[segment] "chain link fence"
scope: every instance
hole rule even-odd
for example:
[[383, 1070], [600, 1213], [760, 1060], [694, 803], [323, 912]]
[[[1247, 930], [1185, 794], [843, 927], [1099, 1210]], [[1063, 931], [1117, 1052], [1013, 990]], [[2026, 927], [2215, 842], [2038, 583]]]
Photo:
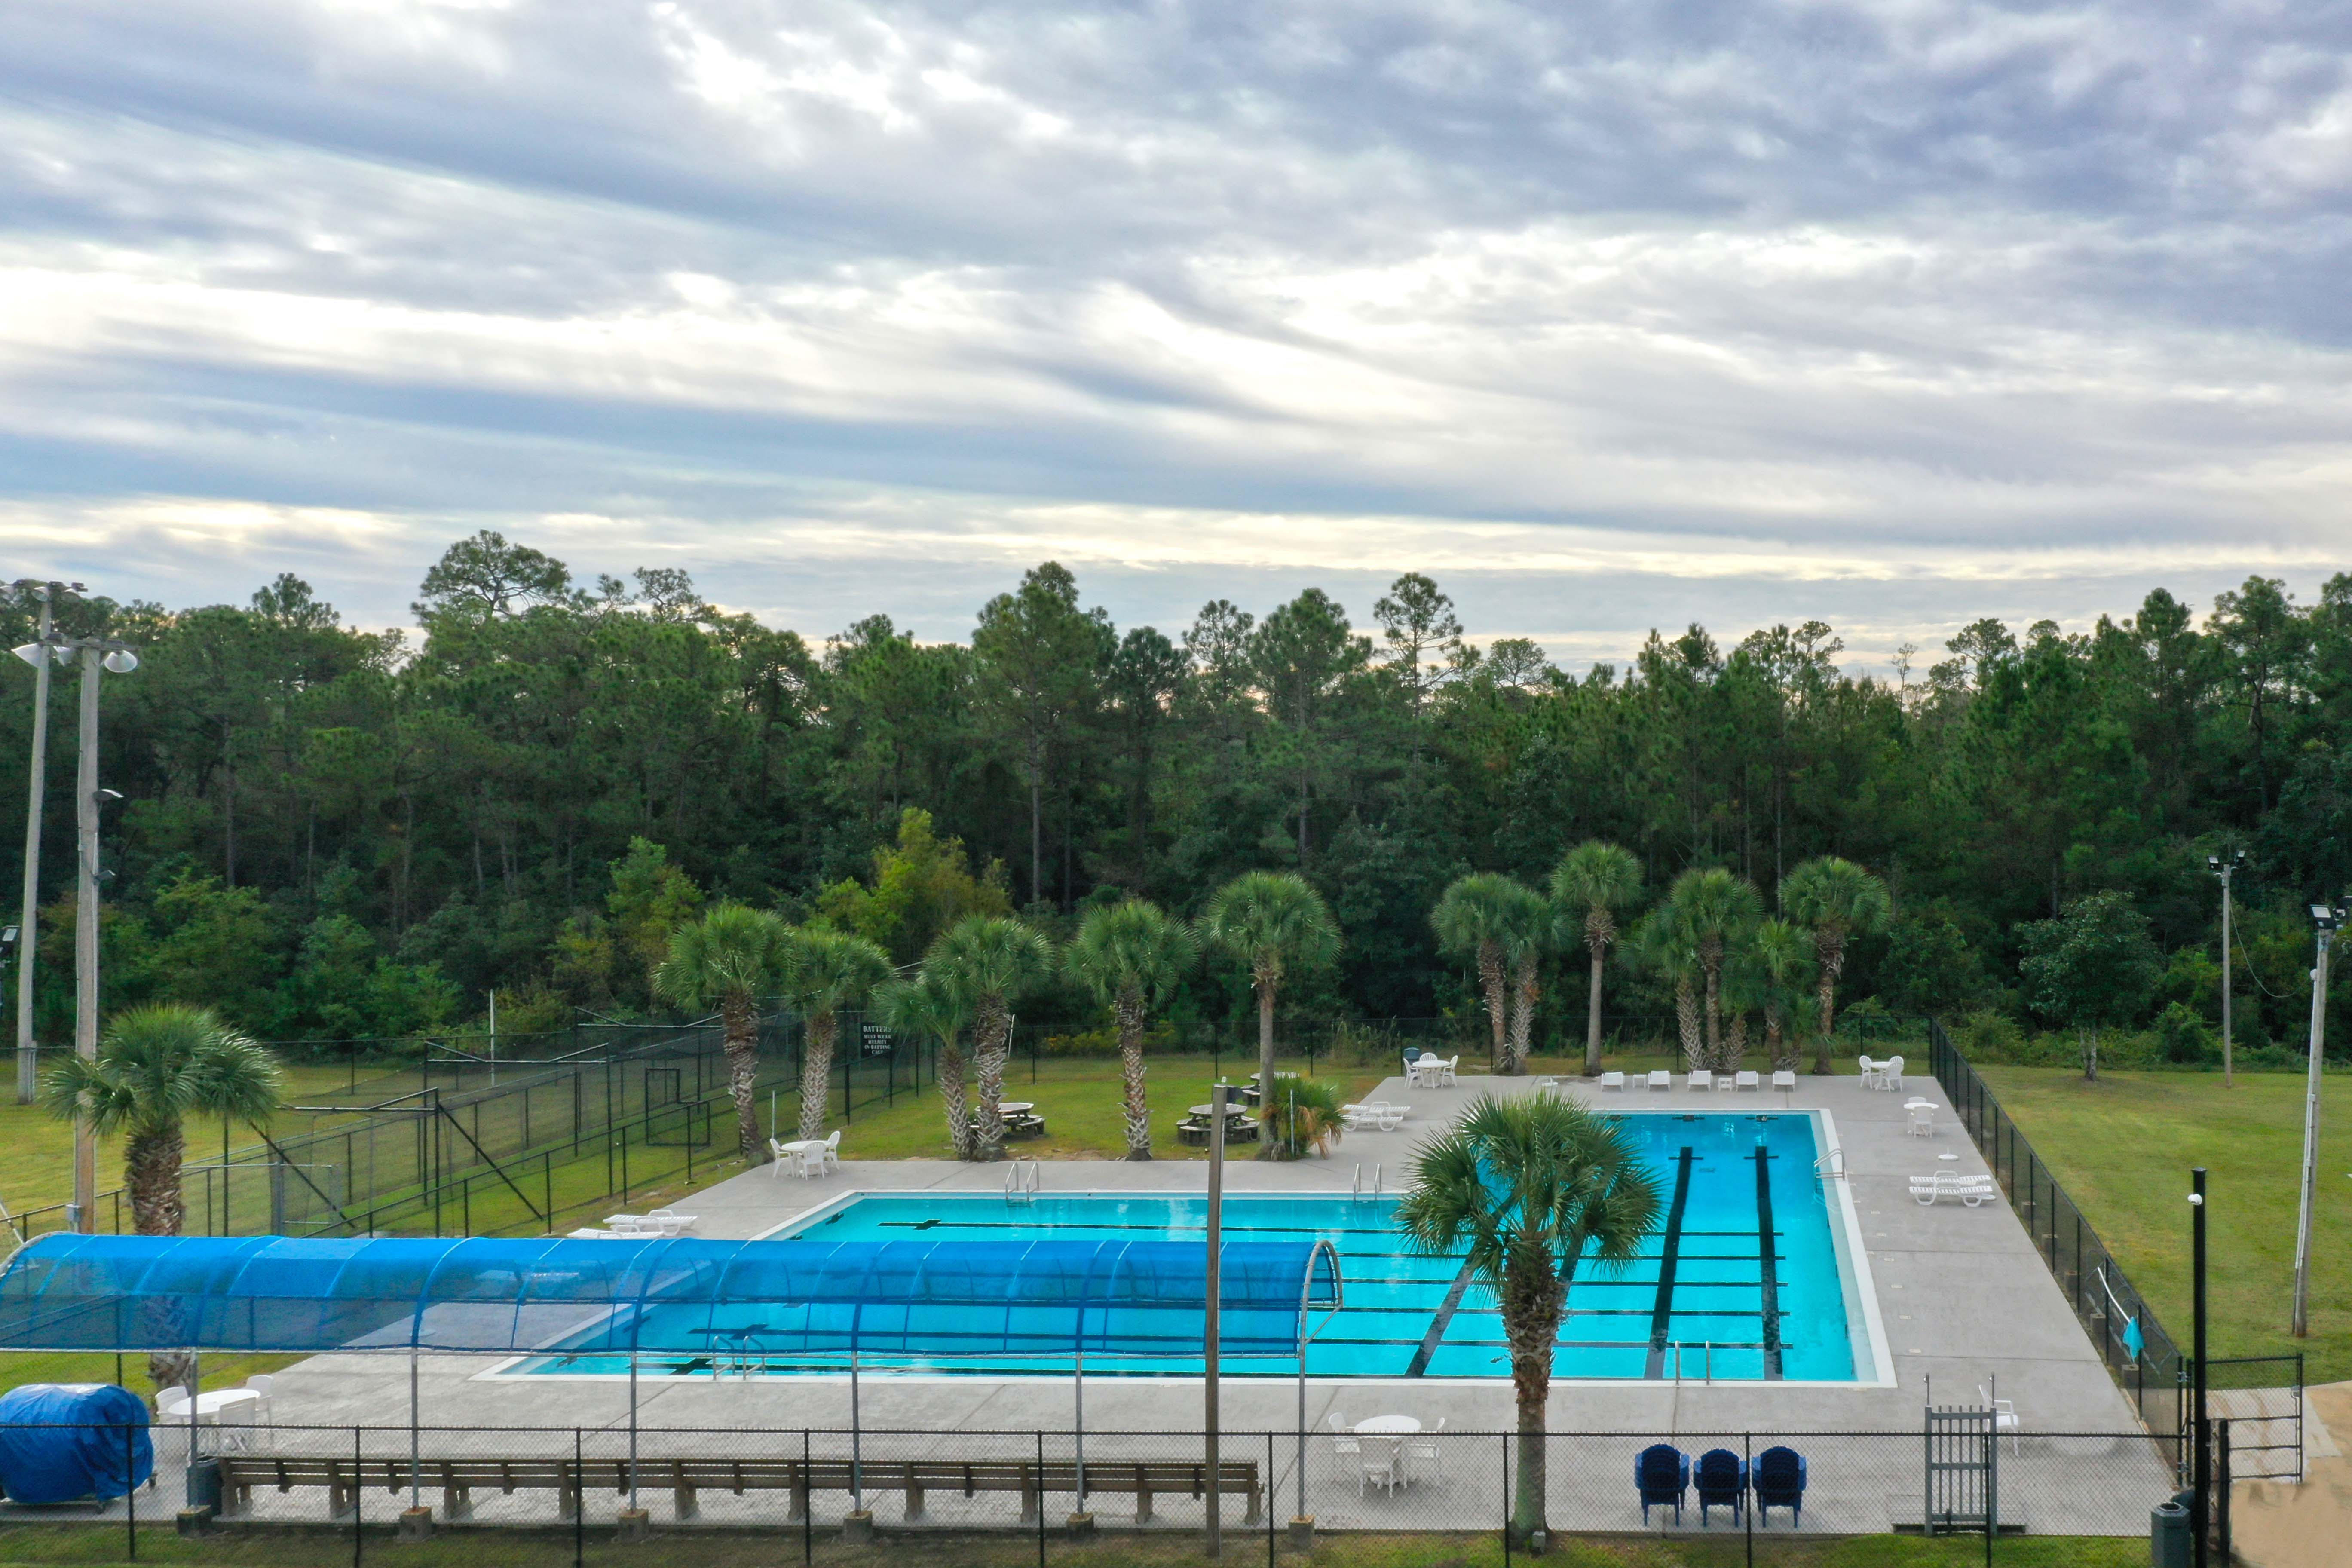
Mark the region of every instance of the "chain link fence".
[[[1137, 1563], [1198, 1561], [1215, 1503], [1225, 1557], [1297, 1564], [1429, 1565], [1503, 1563], [1575, 1543], [1611, 1546], [1614, 1562], [1701, 1564], [1854, 1562], [1857, 1539], [1889, 1542], [1887, 1561], [2102, 1568], [2147, 1561], [2150, 1511], [2175, 1495], [2171, 1457], [2146, 1433], [1998, 1433], [1957, 1450], [1939, 1438], [1938, 1458], [1983, 1468], [1972, 1493], [1937, 1483], [1926, 1432], [1553, 1433], [1530, 1446], [1510, 1432], [1335, 1430], [1223, 1433], [1213, 1471], [1198, 1432], [475, 1427], [272, 1426], [153, 1426], [153, 1481], [71, 1517], [76, 1555], [42, 1543], [57, 1531], [58, 1510], [0, 1507], [0, 1561], [90, 1561], [91, 1531], [121, 1531], [125, 1551], [188, 1508], [213, 1508], [228, 1563], [342, 1562], [390, 1548], [387, 1538], [426, 1522], [454, 1563], [624, 1563], [656, 1535], [705, 1568], [729, 1563], [743, 1541], [764, 1543], [764, 1563]], [[1997, 1497], [1995, 1530], [1949, 1505], [1959, 1496]], [[134, 1428], [68, 1435], [131, 1445]]]

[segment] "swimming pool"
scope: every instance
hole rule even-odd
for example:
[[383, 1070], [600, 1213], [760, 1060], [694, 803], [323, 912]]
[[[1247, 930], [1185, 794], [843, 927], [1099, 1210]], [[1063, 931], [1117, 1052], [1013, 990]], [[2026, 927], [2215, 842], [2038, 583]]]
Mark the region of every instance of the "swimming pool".
[[[1854, 1316], [1860, 1300], [1839, 1199], [1814, 1178], [1818, 1137], [1813, 1115], [1628, 1112], [1616, 1119], [1659, 1179], [1662, 1219], [1633, 1265], [1612, 1275], [1580, 1269], [1572, 1285], [1553, 1368], [1560, 1378], [1874, 1381], [1874, 1356]], [[1307, 1372], [1318, 1378], [1507, 1378], [1508, 1355], [1495, 1305], [1455, 1258], [1415, 1254], [1392, 1227], [1393, 1198], [1246, 1194], [1226, 1197], [1224, 1231], [1229, 1241], [1328, 1239], [1341, 1253], [1346, 1302], [1309, 1345]], [[1164, 1193], [1040, 1194], [1032, 1204], [1010, 1205], [997, 1194], [872, 1193], [854, 1194], [783, 1228], [779, 1237], [832, 1240], [1193, 1239], [1204, 1233], [1205, 1198]], [[723, 1356], [646, 1356], [643, 1375], [840, 1373], [839, 1356], [763, 1354], [753, 1339]], [[997, 1377], [1066, 1374], [1069, 1358], [926, 1359], [917, 1355], [868, 1355], [873, 1372]], [[621, 1357], [538, 1355], [504, 1370], [513, 1374], [613, 1375], [626, 1371]], [[1087, 1357], [1089, 1376], [1197, 1376], [1200, 1361]], [[1227, 1376], [1294, 1375], [1296, 1361], [1225, 1360]]]

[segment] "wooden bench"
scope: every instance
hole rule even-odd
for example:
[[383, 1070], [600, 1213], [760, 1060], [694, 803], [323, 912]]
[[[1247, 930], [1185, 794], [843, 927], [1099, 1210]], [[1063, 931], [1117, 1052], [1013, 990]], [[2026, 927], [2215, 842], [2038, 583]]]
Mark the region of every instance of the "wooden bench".
[[[677, 1519], [696, 1518], [702, 1490], [790, 1492], [789, 1519], [804, 1518], [812, 1491], [851, 1491], [851, 1464], [846, 1458], [641, 1458], [636, 1464], [637, 1489], [671, 1491]], [[441, 1492], [444, 1520], [469, 1519], [475, 1490], [554, 1490], [560, 1517], [569, 1521], [579, 1508], [583, 1487], [625, 1494], [629, 1490], [628, 1462], [621, 1458], [421, 1458], [415, 1468], [418, 1485]], [[1034, 1522], [1045, 1494], [1076, 1492], [1076, 1466], [1067, 1460], [971, 1460], [929, 1458], [864, 1460], [859, 1479], [866, 1492], [899, 1492], [908, 1521], [920, 1521], [930, 1491], [1018, 1493], [1022, 1522]], [[349, 1518], [363, 1487], [397, 1493], [409, 1489], [411, 1466], [406, 1458], [352, 1458], [227, 1454], [220, 1458], [224, 1518], [248, 1514], [254, 1489], [326, 1487], [331, 1518]], [[1137, 1522], [1150, 1522], [1158, 1497], [1202, 1498], [1209, 1476], [1205, 1464], [1183, 1460], [1103, 1461], [1087, 1465], [1087, 1493], [1133, 1496]], [[1246, 1499], [1245, 1525], [1263, 1518], [1264, 1499], [1255, 1461], [1231, 1461], [1218, 1466], [1220, 1492]]]

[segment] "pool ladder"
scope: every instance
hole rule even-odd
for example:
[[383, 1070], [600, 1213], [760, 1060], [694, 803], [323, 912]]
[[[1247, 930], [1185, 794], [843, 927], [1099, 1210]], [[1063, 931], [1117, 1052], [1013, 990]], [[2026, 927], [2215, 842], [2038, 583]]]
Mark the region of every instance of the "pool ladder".
[[1374, 1163], [1370, 1189], [1366, 1189], [1361, 1162], [1355, 1163], [1350, 1202], [1364, 1203], [1375, 1201], [1383, 1194], [1382, 1165], [1378, 1163]]
[[1834, 1146], [1814, 1162], [1812, 1169], [1816, 1190], [1820, 1191], [1824, 1179], [1847, 1180], [1844, 1152], [1842, 1146]]
[[1034, 1204], [1039, 1186], [1039, 1164], [1036, 1160], [1016, 1158], [1009, 1164], [1003, 1195], [1008, 1205]]
[[[1687, 1345], [1680, 1341], [1672, 1344], [1674, 1369], [1674, 1382], [1678, 1384], [1685, 1381], [1684, 1366]], [[1707, 1384], [1712, 1384], [1712, 1342], [1702, 1342], [1701, 1380]]]

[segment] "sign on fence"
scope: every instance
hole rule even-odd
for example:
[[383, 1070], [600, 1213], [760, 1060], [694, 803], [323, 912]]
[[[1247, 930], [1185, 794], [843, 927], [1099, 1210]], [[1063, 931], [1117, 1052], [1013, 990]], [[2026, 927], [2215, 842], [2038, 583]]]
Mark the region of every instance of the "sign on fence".
[[894, 1054], [895, 1045], [891, 1032], [887, 1026], [878, 1022], [868, 1020], [861, 1025], [861, 1055], [871, 1058], [888, 1057]]

